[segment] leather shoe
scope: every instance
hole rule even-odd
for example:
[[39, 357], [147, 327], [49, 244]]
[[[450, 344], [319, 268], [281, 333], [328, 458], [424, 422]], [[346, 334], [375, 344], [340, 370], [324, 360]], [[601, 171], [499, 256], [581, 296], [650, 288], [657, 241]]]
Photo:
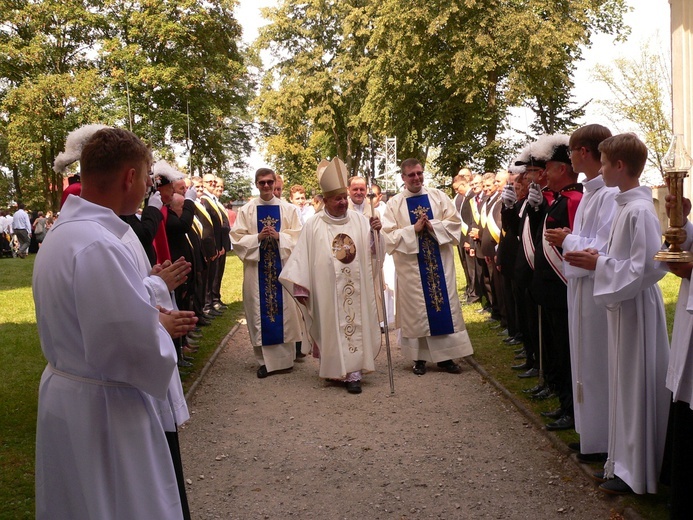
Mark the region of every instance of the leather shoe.
[[498, 332], [497, 335], [500, 336], [508, 336], [508, 330], [509, 329], [505, 328], [504, 329]]
[[531, 396], [532, 399], [540, 400], [544, 400], [549, 399], [554, 397], [555, 395], [551, 390], [551, 389], [547, 387], [542, 390], [536, 393]]
[[591, 479], [598, 483], [603, 483], [607, 481], [607, 479], [605, 476], [605, 472], [602, 470], [597, 472], [590, 475], [589, 476]]
[[263, 365], [259, 367], [257, 371], [257, 377], [260, 378], [265, 378], [268, 376], [268, 372], [265, 365]]
[[514, 350], [514, 353], [517, 354], [524, 352], [526, 352], [526, 350], [524, 346], [518, 349]]
[[497, 330], [502, 328], [502, 324], [501, 323], [497, 323], [490, 327], [491, 330]]
[[608, 456], [607, 453], [596, 453], [586, 454], [578, 453], [576, 456], [578, 461], [582, 463], [602, 463], [606, 461]]
[[426, 361], [421, 360], [417, 360], [413, 368], [413, 373], [417, 375], [424, 375], [426, 372]]
[[442, 369], [449, 373], [454, 374], [458, 374], [462, 372], [461, 367], [452, 360], [448, 360], [446, 361], [437, 363], [437, 366]]
[[572, 416], [566, 414], [561, 417], [555, 421], [546, 425], [546, 429], [550, 431], [566, 430], [570, 429], [574, 429], [575, 425], [574, 420]]
[[479, 313], [477, 314], [490, 313], [491, 311], [491, 307], [489, 306], [485, 306], [487, 307], [483, 307], [475, 312]]
[[215, 310], [220, 311], [226, 310], [229, 307], [225, 304], [221, 303], [215, 303], [213, 307]]
[[608, 494], [615, 495], [623, 495], [633, 493], [632, 488], [621, 479], [617, 475], [613, 479], [609, 479], [600, 485], [598, 489], [603, 492]]
[[184, 358], [181, 359], [177, 361], [179, 362], [177, 363], [178, 367], [188, 368], [193, 366], [192, 363], [191, 363]]
[[532, 368], [518, 375], [518, 378], [529, 378], [538, 377], [539, 373], [538, 369], [534, 368]]
[[514, 358], [516, 360], [526, 359], [526, 354], [524, 351], [515, 355]]
[[213, 308], [206, 313], [212, 316], [221, 316], [223, 313], [220, 311]]
[[547, 418], [553, 419], [557, 419], [563, 416], [564, 412], [562, 408], [559, 408], [552, 411], [546, 412], [540, 412], [540, 415]]
[[361, 383], [360, 381], [350, 381], [346, 383], [346, 388], [349, 393], [355, 394], [359, 394], [362, 392]]
[[211, 320], [203, 316], [198, 316], [198, 320], [196, 323], [198, 327], [208, 326], [211, 325]]
[[531, 365], [525, 362], [525, 363], [520, 364], [511, 366], [511, 369], [516, 370], [528, 370], [534, 367], [531, 366]]
[[531, 394], [535, 394], [543, 390], [544, 386], [540, 384], [535, 385], [535, 386], [528, 389], [523, 389], [523, 393]]
[[568, 448], [572, 451], [576, 453], [580, 453], [580, 443], [578, 442], [570, 442], [572, 443], [568, 443]]
[[518, 345], [524, 343], [520, 340], [515, 338], [511, 338], [507, 343], [509, 346], [513, 346]]

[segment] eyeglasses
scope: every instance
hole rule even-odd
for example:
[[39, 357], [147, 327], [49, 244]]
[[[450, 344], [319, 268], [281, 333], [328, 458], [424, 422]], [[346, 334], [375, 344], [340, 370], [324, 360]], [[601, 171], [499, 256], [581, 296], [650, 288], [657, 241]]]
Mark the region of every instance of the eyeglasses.
[[257, 181], [257, 184], [261, 186], [269, 186], [274, 185], [275, 180], [259, 180], [261, 181]]
[[404, 177], [410, 178], [412, 179], [419, 176], [423, 176], [424, 172], [422, 171], [413, 171], [415, 172], [411, 172], [408, 174], [404, 175]]

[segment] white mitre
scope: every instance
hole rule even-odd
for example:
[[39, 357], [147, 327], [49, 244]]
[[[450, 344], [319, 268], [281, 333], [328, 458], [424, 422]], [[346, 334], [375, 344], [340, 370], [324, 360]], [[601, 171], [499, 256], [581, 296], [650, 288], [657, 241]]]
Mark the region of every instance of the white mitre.
[[343, 161], [336, 156], [332, 161], [322, 160], [318, 166], [317, 171], [318, 180], [324, 197], [331, 197], [343, 193], [347, 193], [347, 168]]

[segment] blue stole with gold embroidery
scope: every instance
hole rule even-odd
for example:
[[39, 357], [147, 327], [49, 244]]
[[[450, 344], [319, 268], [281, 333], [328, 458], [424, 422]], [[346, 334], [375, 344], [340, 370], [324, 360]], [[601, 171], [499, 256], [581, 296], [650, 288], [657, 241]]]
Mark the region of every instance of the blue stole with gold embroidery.
[[[439, 244], [429, 232], [425, 229], [418, 235], [419, 251], [417, 255], [420, 274], [424, 295], [431, 336], [450, 334], [454, 332], [452, 317]], [[430, 221], [434, 218], [427, 193], [406, 198], [407, 205], [411, 224], [415, 224], [422, 213], [426, 213]]]
[[[278, 241], [271, 238], [265, 238], [260, 245], [260, 258], [258, 268], [262, 345], [272, 345], [284, 343], [283, 314], [283, 300], [282, 287], [278, 280], [282, 267]], [[279, 233], [281, 225], [280, 205], [257, 205], [257, 222], [258, 234], [262, 231], [266, 225], [270, 225]]]

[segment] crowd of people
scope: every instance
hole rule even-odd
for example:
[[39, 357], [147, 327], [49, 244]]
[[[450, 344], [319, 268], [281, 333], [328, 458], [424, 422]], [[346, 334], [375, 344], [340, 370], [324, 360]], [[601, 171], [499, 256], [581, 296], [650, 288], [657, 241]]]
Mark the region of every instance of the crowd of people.
[[[254, 181], [259, 194], [235, 212], [220, 203], [224, 180], [211, 174], [190, 178], [165, 161], [153, 162], [150, 150], [131, 132], [93, 125], [70, 136], [56, 165], [57, 169], [79, 160], [81, 180], [65, 200], [58, 220], [38, 214], [32, 223], [21, 206], [10, 221], [2, 214], [3, 234], [10, 224], [23, 258], [28, 235], [41, 235], [33, 283], [41, 346], [49, 363], [41, 380], [37, 434], [37, 518], [97, 517], [102, 518], [189, 518], [176, 429], [189, 418], [178, 371], [189, 367], [203, 328], [225, 312], [220, 289], [229, 250], [243, 262], [243, 303], [259, 379], [290, 372], [297, 360], [309, 355], [319, 359], [319, 377], [359, 395], [386, 333], [397, 328], [399, 344], [415, 376], [425, 376], [432, 362], [441, 372], [460, 374], [459, 360], [474, 354], [462, 315], [462, 304], [476, 304], [516, 356], [518, 376], [534, 384], [525, 391], [535, 400], [557, 398], [558, 408], [545, 413], [548, 430], [576, 429], [581, 441], [571, 445], [582, 463], [604, 462], [604, 469], [593, 476], [606, 494], [655, 493], [661, 481], [672, 486], [672, 518], [682, 518], [691, 508], [690, 435], [693, 431], [693, 362], [690, 357], [693, 304], [689, 303], [691, 264], [655, 263], [654, 256], [663, 247], [650, 189], [638, 184], [647, 156], [647, 147], [632, 134], [613, 135], [602, 125], [586, 125], [569, 135], [545, 135], [527, 145], [504, 171], [474, 175], [465, 167], [453, 178], [454, 197], [426, 184], [422, 162], [409, 158], [400, 164], [401, 192], [389, 196], [362, 177], [350, 176], [340, 158], [319, 163], [316, 174], [320, 192], [309, 201], [304, 186], [291, 185], [284, 200], [284, 180], [270, 168], [257, 169]], [[683, 278], [670, 349], [662, 298], [657, 284], [668, 270]], [[466, 282], [462, 301], [456, 288], [455, 255], [459, 256]], [[686, 223], [687, 247], [693, 247], [693, 225]], [[138, 477], [122, 483], [122, 476], [136, 470]], [[50, 261], [50, 277], [40, 268]]]

